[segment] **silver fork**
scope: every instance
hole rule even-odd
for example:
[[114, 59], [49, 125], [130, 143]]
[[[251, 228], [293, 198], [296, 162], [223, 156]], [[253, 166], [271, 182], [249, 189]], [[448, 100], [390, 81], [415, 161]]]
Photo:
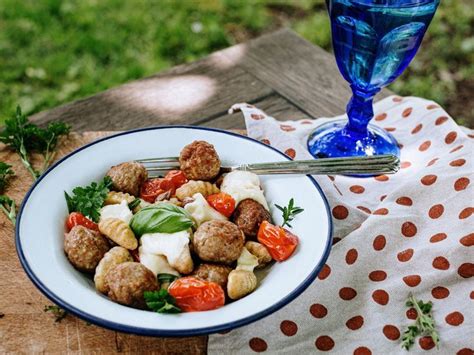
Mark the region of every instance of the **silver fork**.
[[[391, 155], [377, 155], [375, 156], [347, 157], [335, 158], [325, 158], [310, 160], [302, 160], [247, 164], [221, 167], [221, 173], [229, 172], [237, 170], [253, 172], [260, 175], [277, 174], [294, 174], [327, 175], [370, 175], [393, 174], [399, 170], [400, 163], [398, 157]], [[151, 178], [161, 176], [170, 170], [179, 169], [180, 166], [178, 157], [166, 157], [160, 158], [140, 159], [135, 161], [144, 165]]]

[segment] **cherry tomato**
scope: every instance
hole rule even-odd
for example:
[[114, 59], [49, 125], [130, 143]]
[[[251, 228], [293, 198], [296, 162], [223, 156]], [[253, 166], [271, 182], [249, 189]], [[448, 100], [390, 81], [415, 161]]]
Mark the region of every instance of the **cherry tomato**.
[[224, 193], [220, 192], [222, 193], [213, 194], [208, 196], [207, 199], [208, 203], [216, 210], [222, 214], [227, 217], [231, 216], [235, 208], [235, 200], [228, 194]]
[[166, 178], [161, 180], [160, 186], [161, 190], [166, 191], [170, 191], [172, 196], [173, 194], [174, 196], [176, 189], [176, 188], [172, 180]]
[[258, 241], [266, 247], [273, 259], [279, 261], [283, 261], [289, 258], [293, 253], [299, 243], [298, 237], [282, 227], [273, 225], [267, 221], [263, 221], [260, 226], [257, 237]]
[[175, 189], [176, 189], [188, 182], [188, 181], [185, 175], [182, 171], [178, 170], [171, 170], [166, 174], [165, 178], [166, 180], [170, 180], [173, 182]]
[[155, 202], [156, 197], [165, 191], [161, 189], [161, 181], [162, 183], [163, 179], [156, 178], [158, 179], [151, 179], [144, 182], [141, 187], [140, 197], [144, 200], [148, 202], [153, 203]]
[[186, 277], [175, 280], [169, 287], [168, 293], [176, 299], [176, 305], [183, 311], [187, 312], [212, 310], [220, 307], [225, 304], [225, 295], [221, 286], [216, 283], [199, 279], [195, 277]]
[[80, 225], [92, 230], [97, 231], [99, 231], [98, 226], [95, 222], [92, 221], [87, 218], [82, 214], [78, 212], [74, 212], [70, 213], [66, 221], [66, 228], [68, 232], [75, 226]]

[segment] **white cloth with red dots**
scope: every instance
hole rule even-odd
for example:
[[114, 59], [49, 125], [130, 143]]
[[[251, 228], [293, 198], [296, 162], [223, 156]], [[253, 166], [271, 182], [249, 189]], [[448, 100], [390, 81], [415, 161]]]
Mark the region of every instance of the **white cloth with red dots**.
[[[473, 172], [474, 132], [457, 125], [442, 108], [433, 102], [413, 97], [389, 97], [374, 105], [375, 116], [373, 123], [391, 132], [401, 145], [401, 170], [395, 175], [366, 178], [319, 176], [315, 177], [328, 198], [334, 223], [334, 245], [328, 260], [318, 277], [299, 297], [277, 312], [252, 324], [221, 334], [210, 335], [208, 350], [210, 354], [234, 354], [260, 352], [276, 354], [307, 354], [317, 352], [327, 352], [337, 354], [381, 354], [406, 353], [401, 347], [402, 334], [413, 321], [416, 310], [407, 308], [405, 302], [411, 292], [420, 300], [433, 302], [433, 315], [441, 338], [438, 350], [429, 336], [417, 339], [410, 353], [432, 352], [443, 354], [473, 354], [474, 344], [474, 181]], [[237, 104], [232, 108], [243, 112], [249, 136], [269, 144], [296, 159], [310, 159], [306, 146], [307, 135], [318, 125], [333, 119], [290, 121], [278, 121], [251, 105]]]

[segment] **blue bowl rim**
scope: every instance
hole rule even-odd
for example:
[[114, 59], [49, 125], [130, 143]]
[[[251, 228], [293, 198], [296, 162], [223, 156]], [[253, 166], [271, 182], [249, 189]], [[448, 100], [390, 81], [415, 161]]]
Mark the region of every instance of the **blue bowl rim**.
[[212, 131], [248, 140], [277, 152], [287, 159], [292, 160], [282, 152], [277, 149], [252, 138], [220, 129], [187, 125], [161, 125], [124, 131], [91, 142], [71, 152], [59, 160], [43, 173], [31, 187], [26, 194], [17, 217], [17, 222], [15, 231], [16, 249], [22, 266], [33, 283], [43, 294], [53, 302], [72, 314], [88, 322], [111, 330], [145, 336], [176, 337], [206, 335], [233, 329], [249, 324], [270, 315], [289, 303], [298, 296], [314, 281], [324, 265], [329, 255], [332, 243], [333, 226], [328, 201], [320, 186], [312, 176], [307, 175], [320, 194], [325, 205], [328, 219], [328, 234], [327, 241], [322, 258], [306, 279], [293, 291], [275, 304], [251, 316], [239, 320], [205, 328], [181, 330], [169, 330], [142, 328], [133, 326], [129, 326], [96, 317], [77, 308], [58, 297], [41, 282], [30, 267], [24, 256], [21, 244], [19, 230], [24, 208], [31, 194], [45, 176], [46, 176], [65, 160], [88, 147], [115, 137], [144, 131], [179, 128]]

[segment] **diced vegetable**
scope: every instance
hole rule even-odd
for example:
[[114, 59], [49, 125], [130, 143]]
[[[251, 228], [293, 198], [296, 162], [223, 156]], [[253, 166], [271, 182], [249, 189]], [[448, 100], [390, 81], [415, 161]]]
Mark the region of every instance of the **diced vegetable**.
[[183, 185], [188, 181], [185, 175], [182, 171], [178, 170], [171, 170], [166, 174], [165, 179], [165, 180], [169, 180], [173, 183], [174, 187], [174, 189], [177, 189]]
[[137, 236], [140, 236], [147, 233], [173, 233], [189, 229], [194, 225], [192, 218], [184, 209], [175, 205], [168, 203], [159, 203], [161, 204], [146, 207], [137, 212], [133, 217], [130, 224], [132, 229]]
[[273, 225], [267, 221], [263, 221], [259, 229], [257, 237], [259, 242], [263, 244], [267, 249], [274, 260], [283, 261], [287, 259], [292, 255], [296, 248], [298, 244], [298, 237], [282, 227]]
[[80, 225], [92, 230], [97, 231], [99, 231], [98, 226], [97, 224], [87, 218], [82, 214], [78, 212], [74, 212], [70, 213], [66, 221], [66, 228], [68, 233], [74, 226]]
[[188, 312], [212, 310], [221, 307], [225, 304], [225, 295], [222, 287], [216, 283], [202, 280], [195, 277], [185, 277], [175, 280], [169, 287], [168, 292], [176, 301], [176, 305], [183, 311]]
[[235, 201], [231, 195], [222, 192], [221, 193], [213, 194], [207, 197], [207, 202], [216, 210], [225, 216], [229, 218], [232, 214], [235, 208]]

